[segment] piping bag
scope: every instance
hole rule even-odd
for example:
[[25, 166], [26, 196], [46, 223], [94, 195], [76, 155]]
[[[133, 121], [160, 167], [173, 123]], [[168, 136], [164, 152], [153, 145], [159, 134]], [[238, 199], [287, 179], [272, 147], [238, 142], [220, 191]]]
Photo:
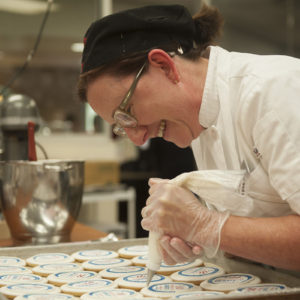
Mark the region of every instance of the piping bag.
[[147, 285], [148, 287], [155, 273], [159, 270], [161, 263], [162, 260], [161, 255], [159, 249], [159, 242], [160, 234], [156, 232], [151, 231], [149, 232], [148, 247], [148, 261], [146, 266], [148, 270], [147, 273]]
[[[214, 209], [220, 211], [232, 211], [233, 206], [238, 214], [239, 215], [246, 215], [245, 213], [251, 209], [253, 205], [253, 199], [244, 192], [245, 180], [247, 173], [245, 170], [201, 170], [180, 174], [168, 182], [187, 189], [188, 189], [199, 196], [203, 205], [207, 206], [210, 209]], [[149, 285], [154, 274], [160, 267], [162, 259], [159, 248], [159, 239], [161, 235], [157, 232], [151, 232], [150, 230], [148, 244], [148, 261], [147, 265], [148, 271], [147, 285]], [[209, 257], [213, 257], [215, 253], [211, 254], [208, 252], [205, 254]], [[245, 211], [245, 202], [246, 204], [247, 211]], [[208, 247], [206, 251], [211, 251]]]

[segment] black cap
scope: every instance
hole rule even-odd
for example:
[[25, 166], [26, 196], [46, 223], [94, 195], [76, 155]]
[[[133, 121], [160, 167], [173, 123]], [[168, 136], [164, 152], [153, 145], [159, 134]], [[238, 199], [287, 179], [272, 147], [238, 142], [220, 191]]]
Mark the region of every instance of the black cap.
[[184, 52], [192, 48], [195, 32], [195, 26], [192, 17], [186, 8], [180, 5], [158, 5], [154, 6], [148, 6], [128, 10], [109, 15], [92, 23], [85, 35], [84, 40], [84, 49], [82, 59], [82, 73], [113, 62], [129, 56], [135, 53], [140, 52], [147, 51], [156, 47], [161, 47], [175, 42], [180, 45]]

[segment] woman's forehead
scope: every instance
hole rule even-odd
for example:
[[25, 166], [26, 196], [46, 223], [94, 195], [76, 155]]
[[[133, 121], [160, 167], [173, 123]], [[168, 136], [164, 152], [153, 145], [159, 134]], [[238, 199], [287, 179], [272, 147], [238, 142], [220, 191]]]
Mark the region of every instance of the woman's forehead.
[[98, 114], [104, 119], [110, 123], [113, 121], [112, 117], [112, 113], [118, 106], [122, 100], [122, 95], [126, 93], [126, 89], [123, 82], [119, 79], [110, 75], [104, 75], [106, 76], [101, 76], [94, 80], [88, 85], [87, 92], [87, 96], [88, 102], [95, 111]]

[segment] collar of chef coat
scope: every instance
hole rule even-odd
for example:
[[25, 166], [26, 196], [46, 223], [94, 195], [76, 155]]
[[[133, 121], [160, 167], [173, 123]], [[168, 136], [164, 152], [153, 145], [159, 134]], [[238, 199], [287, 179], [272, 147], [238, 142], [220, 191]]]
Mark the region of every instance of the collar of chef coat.
[[205, 52], [203, 56], [204, 58], [208, 58], [209, 60], [207, 73], [204, 88], [201, 105], [200, 109], [199, 118], [200, 125], [204, 127], [204, 128], [208, 128], [213, 125], [216, 121], [219, 113], [220, 107], [216, 83], [217, 61], [217, 47], [208, 47]]

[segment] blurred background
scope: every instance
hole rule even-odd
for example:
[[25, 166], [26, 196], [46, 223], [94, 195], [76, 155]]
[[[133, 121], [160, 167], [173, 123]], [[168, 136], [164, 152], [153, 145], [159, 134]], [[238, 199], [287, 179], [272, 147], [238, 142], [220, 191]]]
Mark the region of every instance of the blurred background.
[[[147, 179], [152, 176], [171, 178], [185, 171], [194, 170], [195, 166], [190, 149], [180, 149], [166, 142], [156, 139], [142, 147], [135, 147], [126, 139], [115, 139], [111, 134], [111, 129], [96, 116], [87, 105], [79, 101], [76, 94], [76, 83], [79, 75], [83, 36], [90, 23], [104, 15], [122, 10], [152, 4], [184, 4], [193, 15], [201, 6], [201, 0], [188, 0], [182, 1], [164, 0], [54, 0], [43, 30], [36, 53], [25, 70], [4, 93], [18, 93], [27, 95], [35, 100], [39, 111], [42, 125], [36, 135], [36, 139], [47, 151], [49, 158], [77, 158], [86, 160], [89, 166], [86, 170], [86, 188], [93, 187], [124, 186], [133, 188], [136, 202], [134, 210], [136, 218], [132, 235], [140, 237], [145, 234], [140, 227], [140, 211], [147, 197]], [[300, 57], [300, 1], [294, 0], [212, 0], [207, 2], [218, 7], [225, 18], [224, 32], [219, 44], [228, 50], [261, 54], [282, 54]], [[47, 7], [48, 0], [0, 0], [0, 88], [3, 88], [23, 65], [37, 40]], [[119, 224], [128, 223], [128, 201], [120, 201], [112, 202], [95, 209], [95, 201], [82, 207], [80, 220], [98, 228], [109, 231], [117, 231], [122, 234], [123, 227]], [[43, 153], [38, 152], [39, 159], [43, 157]], [[181, 162], [174, 165], [174, 160]], [[128, 237], [128, 227], [125, 231]]]

